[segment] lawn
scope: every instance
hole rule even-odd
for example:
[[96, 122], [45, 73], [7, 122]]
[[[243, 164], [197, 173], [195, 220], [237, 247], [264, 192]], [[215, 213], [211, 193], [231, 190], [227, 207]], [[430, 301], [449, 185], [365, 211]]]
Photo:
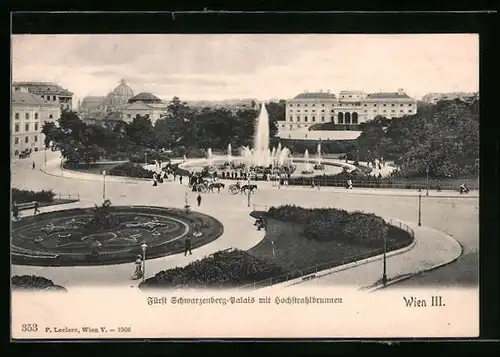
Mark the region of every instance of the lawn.
[[[289, 272], [310, 268], [317, 265], [329, 263], [334, 263], [332, 266], [342, 265], [357, 260], [380, 254], [383, 252], [383, 242], [380, 242], [380, 248], [374, 247], [369, 247], [358, 244], [349, 244], [342, 242], [332, 241], [328, 242], [309, 239], [305, 238], [302, 234], [303, 228], [303, 224], [282, 221], [274, 219], [268, 218], [266, 236], [258, 245], [248, 251], [251, 255], [271, 261], [285, 270]], [[406, 241], [410, 242], [407, 233], [397, 228], [390, 227], [388, 231], [387, 247], [389, 252], [399, 247]], [[273, 259], [273, 253], [271, 241], [274, 241], [275, 251], [275, 256]]]

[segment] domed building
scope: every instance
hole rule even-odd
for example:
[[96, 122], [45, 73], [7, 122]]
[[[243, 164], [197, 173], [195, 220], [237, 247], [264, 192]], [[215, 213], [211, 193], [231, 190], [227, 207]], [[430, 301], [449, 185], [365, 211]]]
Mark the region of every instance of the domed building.
[[133, 90], [127, 85], [125, 80], [121, 78], [121, 83], [111, 92], [107, 95], [106, 100], [106, 107], [108, 112], [113, 111], [128, 103], [129, 99], [131, 99], [134, 95]]
[[121, 108], [122, 116], [123, 120], [127, 122], [131, 122], [137, 115], [144, 116], [148, 116], [151, 120], [153, 124], [167, 113], [168, 107], [168, 103], [164, 101], [156, 96], [150, 93], [146, 92], [141, 92], [128, 100], [128, 104]]

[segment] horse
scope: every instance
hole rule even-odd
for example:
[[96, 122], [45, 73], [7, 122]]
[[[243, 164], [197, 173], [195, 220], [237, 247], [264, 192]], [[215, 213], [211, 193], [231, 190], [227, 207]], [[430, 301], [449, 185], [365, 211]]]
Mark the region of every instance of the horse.
[[225, 184], [221, 182], [213, 182], [208, 185], [209, 192], [214, 193], [214, 188], [216, 188], [220, 194], [220, 189], [225, 187]]
[[255, 190], [257, 189], [257, 185], [253, 184], [247, 185], [249, 184], [246, 184], [241, 187], [241, 193], [246, 194], [248, 189], [250, 194], [254, 193], [254, 189]]

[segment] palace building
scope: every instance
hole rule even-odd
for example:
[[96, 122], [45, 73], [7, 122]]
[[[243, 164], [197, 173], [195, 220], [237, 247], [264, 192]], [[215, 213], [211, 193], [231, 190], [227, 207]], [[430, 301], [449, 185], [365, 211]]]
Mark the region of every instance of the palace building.
[[368, 94], [362, 91], [341, 91], [338, 96], [329, 92], [308, 92], [302, 93], [290, 100], [286, 101], [286, 110], [285, 121], [278, 121], [278, 127], [279, 131], [286, 131], [302, 129], [306, 129], [312, 125], [317, 124], [331, 122], [336, 124], [355, 125], [373, 119], [377, 116], [382, 116], [388, 118], [392, 118], [415, 114], [417, 110], [417, 101], [406, 94], [402, 88], [395, 92], [384, 92]]
[[55, 100], [47, 100], [30, 92], [28, 88], [17, 84], [12, 88], [11, 113], [11, 155], [16, 156], [28, 150], [35, 151], [43, 150], [45, 137], [41, 132], [44, 122], [52, 122], [57, 123], [57, 120], [60, 116], [61, 108], [59, 103]]
[[25, 82], [14, 82], [13, 84], [14, 90], [19, 90], [17, 89], [23, 88], [27, 89], [30, 93], [38, 96], [50, 103], [54, 103], [58, 105], [61, 110], [73, 110], [73, 93], [57, 84], [48, 82], [35, 82], [27, 81]]

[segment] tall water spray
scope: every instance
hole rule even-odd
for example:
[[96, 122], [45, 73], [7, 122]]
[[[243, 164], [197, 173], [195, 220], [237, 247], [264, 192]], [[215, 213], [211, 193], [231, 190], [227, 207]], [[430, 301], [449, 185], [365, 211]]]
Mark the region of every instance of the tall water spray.
[[232, 162], [232, 147], [230, 142], [227, 147], [227, 159], [226, 157], [227, 162]]
[[304, 153], [305, 169], [306, 171], [310, 171], [311, 170], [309, 160], [309, 153], [307, 148]]
[[318, 143], [317, 148], [317, 164], [320, 165], [321, 165], [322, 160], [321, 153], [321, 143]]
[[209, 148], [207, 150], [207, 162], [208, 166], [212, 166], [213, 163], [212, 158], [212, 150], [213, 149]]
[[290, 150], [286, 147], [280, 151], [280, 155], [278, 159], [278, 164], [281, 166], [285, 165], [289, 159], [291, 154]]
[[254, 140], [253, 157], [253, 164], [259, 166], [266, 166], [269, 161], [269, 118], [267, 110], [264, 103], [262, 103], [259, 115], [256, 123], [255, 130]]

